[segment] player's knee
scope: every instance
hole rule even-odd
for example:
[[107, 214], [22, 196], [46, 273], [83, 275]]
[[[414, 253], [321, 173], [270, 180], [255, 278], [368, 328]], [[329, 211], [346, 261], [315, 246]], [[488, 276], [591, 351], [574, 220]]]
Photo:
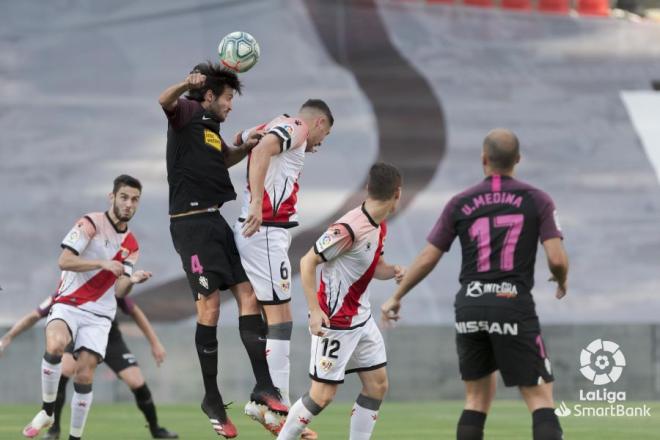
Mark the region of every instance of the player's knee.
[[466, 399], [465, 408], [471, 410], [484, 413], [488, 412], [490, 406], [491, 400], [490, 396], [486, 394], [467, 394]]
[[94, 373], [94, 369], [87, 366], [81, 366], [77, 368], [75, 375], [75, 383], [84, 384], [92, 384], [93, 380]]
[[217, 325], [219, 318], [219, 308], [213, 308], [207, 307], [209, 308], [204, 308], [198, 311], [198, 323], [209, 326], [213, 326]]
[[67, 336], [56, 333], [52, 333], [48, 335], [46, 342], [46, 351], [52, 355], [61, 356], [64, 354], [67, 345], [69, 341]]
[[378, 399], [382, 400], [387, 392], [389, 387], [389, 382], [387, 376], [383, 374], [383, 377], [379, 377], [378, 379], [370, 381], [369, 383], [364, 385], [362, 393], [363, 394], [371, 398]]
[[309, 392], [308, 397], [314, 402], [321, 408], [327, 407], [332, 401], [336, 395], [337, 387], [318, 383], [313, 383], [313, 385]]

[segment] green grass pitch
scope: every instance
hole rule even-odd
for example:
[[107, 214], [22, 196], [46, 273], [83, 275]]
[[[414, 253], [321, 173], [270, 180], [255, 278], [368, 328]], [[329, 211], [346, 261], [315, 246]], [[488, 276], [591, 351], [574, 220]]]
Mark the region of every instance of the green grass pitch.
[[[462, 408], [462, 402], [454, 401], [409, 403], [387, 402], [382, 407], [379, 420], [372, 438], [376, 440], [409, 440], [426, 439], [453, 440], [455, 436], [455, 424]], [[660, 402], [647, 403], [651, 408], [651, 417], [569, 417], [561, 419], [566, 440], [623, 440], [660, 439]], [[88, 440], [138, 440], [150, 438], [141, 414], [132, 403], [112, 404], [97, 404], [93, 406], [87, 424], [84, 438]], [[485, 438], [489, 440], [531, 440], [531, 420], [522, 401], [496, 401], [487, 421]], [[168, 428], [179, 433], [181, 439], [195, 440], [202, 439], [217, 439], [208, 422], [196, 405], [160, 405], [158, 409], [160, 422]], [[318, 432], [320, 440], [347, 440], [351, 404], [333, 404], [312, 422], [310, 427]], [[38, 409], [38, 405], [0, 405], [0, 440], [22, 439], [20, 431]], [[229, 412], [239, 431], [239, 439], [252, 440], [273, 438], [260, 426], [243, 415], [238, 405], [233, 405]], [[69, 411], [66, 407], [63, 416], [63, 434], [68, 434]], [[67, 440], [68, 435], [61, 435], [62, 440]]]

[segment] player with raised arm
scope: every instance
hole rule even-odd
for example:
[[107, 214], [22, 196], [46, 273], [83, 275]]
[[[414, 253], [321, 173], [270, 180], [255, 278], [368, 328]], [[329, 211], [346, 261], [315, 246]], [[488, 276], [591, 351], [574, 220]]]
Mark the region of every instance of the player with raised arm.
[[[383, 256], [383, 248], [386, 235], [386, 219], [396, 211], [401, 195], [401, 177], [397, 169], [388, 164], [378, 163], [370, 168], [367, 187], [368, 197], [362, 205], [350, 211], [328, 228], [301, 260], [301, 278], [309, 309], [309, 326], [312, 334], [309, 373], [312, 381], [310, 390], [291, 407], [285, 423], [278, 437], [279, 440], [296, 440], [314, 417], [330, 404], [346, 373], [357, 372], [362, 383], [362, 389], [352, 409], [349, 440], [365, 440], [370, 438], [377, 418], [379, 409], [388, 387], [385, 346], [382, 336], [371, 314], [368, 286], [372, 279], [401, 279], [405, 271], [402, 267], [385, 263]], [[321, 265], [320, 283], [317, 291], [316, 270]]]
[[[329, 133], [334, 121], [331, 111], [324, 101], [311, 98], [302, 105], [296, 117], [280, 116], [267, 123], [238, 133], [235, 145], [241, 144], [254, 133], [264, 133], [257, 145], [249, 154], [242, 212], [234, 229], [235, 238], [243, 266], [248, 276], [266, 316], [267, 326], [267, 340], [266, 345], [268, 365], [274, 385], [280, 390], [284, 402], [290, 406], [289, 387], [290, 365], [289, 357], [292, 328], [292, 318], [290, 306], [291, 292], [291, 268], [288, 253], [291, 237], [289, 229], [298, 225], [297, 200], [299, 187], [298, 180], [303, 168], [306, 153], [314, 152]], [[279, 417], [265, 417], [266, 409], [254, 402], [248, 402], [245, 408], [246, 414], [261, 423], [272, 432], [279, 430]], [[307, 429], [303, 438], [314, 438], [312, 431]]]
[[465, 384], [466, 402], [457, 427], [457, 440], [482, 440], [486, 417], [495, 395], [496, 371], [500, 370], [505, 386], [518, 386], [532, 416], [534, 440], [559, 440], [563, 438], [562, 430], [554, 409], [552, 383], [554, 379], [531, 292], [534, 284], [534, 267], [538, 242], [542, 242], [552, 276], [551, 281], [557, 282], [556, 298], [561, 300], [567, 293], [568, 260], [562, 242], [563, 237], [558, 225], [554, 203], [546, 193], [514, 177], [514, 168], [520, 159], [518, 139], [512, 131], [497, 128], [488, 133], [483, 143], [482, 162], [485, 178], [482, 182], [454, 196], [446, 206], [428, 237], [428, 243], [417, 257], [395, 293], [381, 308], [384, 320], [398, 320], [402, 297], [431, 272], [458, 235], [462, 250], [461, 286], [455, 298], [456, 342], [461, 376]]
[[[177, 434], [169, 431], [158, 424], [156, 408], [152, 398], [151, 392], [145, 381], [141, 370], [134, 355], [130, 351], [124, 341], [116, 319], [112, 323], [109, 334], [106, 355], [104, 361], [108, 366], [131, 390], [134, 394], [137, 406], [144, 415], [153, 438], [157, 439], [168, 438], [178, 438]], [[61, 376], [58, 386], [54, 409], [54, 422], [46, 434], [42, 436], [42, 440], [58, 440], [60, 435], [60, 417], [66, 398], [66, 386], [75, 369], [75, 360], [73, 356], [73, 345], [69, 344], [62, 358]], [[117, 298], [117, 305], [126, 314], [132, 317], [151, 345], [151, 350], [158, 367], [165, 360], [166, 352], [144, 312], [129, 297]], [[13, 325], [11, 329], [0, 339], [0, 356], [6, 350], [17, 336], [34, 325], [40, 320], [48, 316], [57, 294], [53, 294], [40, 304], [38, 308], [27, 314]]]
[[217, 333], [221, 290], [230, 290], [237, 301], [239, 312], [239, 333], [251, 362], [256, 382], [250, 399], [280, 414], [286, 414], [288, 407], [283, 402], [271, 379], [266, 358], [266, 328], [256, 296], [242, 266], [232, 230], [219, 212], [223, 203], [235, 199], [236, 195], [227, 169], [242, 160], [259, 139], [262, 133], [256, 131], [240, 146], [234, 147], [227, 145], [220, 135], [220, 124], [224, 122], [232, 108], [233, 96], [241, 91], [241, 83], [235, 73], [210, 63], [198, 64], [184, 80], [169, 87], [160, 94], [159, 101], [168, 119], [167, 145], [166, 155], [169, 191], [170, 230], [174, 246], [181, 259], [195, 302], [197, 313], [195, 340], [205, 391], [201, 406], [216, 433], [230, 439], [238, 435], [236, 428], [228, 417], [217, 383], [218, 346]]
[[46, 331], [46, 349], [42, 362], [41, 375], [43, 407], [23, 430], [23, 436], [35, 438], [42, 429], [50, 427], [54, 421], [53, 415], [62, 366], [62, 358], [68, 345], [73, 342], [73, 351], [76, 361], [74, 380], [74, 395], [71, 402], [70, 440], [79, 440], [82, 436], [86, 420], [92, 401], [92, 385], [95, 369], [105, 356], [109, 332], [115, 316], [117, 304], [116, 297], [122, 298], [128, 294], [134, 284], [146, 282], [152, 273], [133, 269], [137, 261], [139, 252], [138, 242], [128, 227], [128, 223], [136, 212], [140, 199], [142, 187], [138, 180], [128, 175], [122, 175], [115, 178], [110, 200], [110, 209], [104, 213], [98, 212], [83, 215], [61, 243], [63, 250], [58, 260], [62, 275], [56, 298], [47, 318]]

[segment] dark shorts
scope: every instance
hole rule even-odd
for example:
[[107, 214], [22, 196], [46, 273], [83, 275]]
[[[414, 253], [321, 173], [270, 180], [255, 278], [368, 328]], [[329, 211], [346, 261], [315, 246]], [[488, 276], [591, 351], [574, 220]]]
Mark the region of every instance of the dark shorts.
[[204, 213], [181, 217], [171, 219], [170, 230], [174, 246], [181, 258], [183, 267], [194, 299], [198, 299], [200, 295], [207, 296], [217, 290], [225, 290], [242, 282], [247, 282], [248, 278], [242, 266], [238, 250], [235, 243], [233, 231], [222, 216], [216, 212], [211, 213]]
[[105, 362], [112, 371], [117, 375], [126, 368], [134, 366], [138, 366], [135, 356], [131, 353], [124, 340], [116, 322], [113, 322], [111, 329], [109, 333], [108, 343], [106, 351]]
[[[137, 360], [128, 348], [115, 321], [113, 321], [109, 334], [105, 357], [103, 360], [114, 373], [118, 375], [122, 371], [127, 368], [133, 366], [138, 366]], [[65, 351], [75, 356], [74, 351], [74, 343], [73, 341], [66, 347]]]
[[534, 312], [503, 308], [484, 307], [476, 306], [457, 309], [455, 315], [456, 344], [459, 360], [459, 367], [462, 379], [467, 381], [480, 379], [499, 369], [506, 386], [533, 386], [554, 381], [546, 347], [542, 338], [538, 318]]

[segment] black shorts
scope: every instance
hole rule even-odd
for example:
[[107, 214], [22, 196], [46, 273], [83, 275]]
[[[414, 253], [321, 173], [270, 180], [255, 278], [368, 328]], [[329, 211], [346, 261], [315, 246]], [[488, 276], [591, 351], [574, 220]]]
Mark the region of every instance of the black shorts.
[[130, 351], [127, 346], [118, 327], [117, 321], [113, 321], [109, 334], [107, 347], [106, 350], [105, 362], [112, 371], [117, 375], [126, 368], [138, 365], [136, 358]]
[[194, 299], [198, 299], [200, 295], [207, 296], [217, 290], [225, 290], [242, 282], [247, 282], [248, 278], [242, 266], [238, 250], [235, 243], [233, 231], [222, 216], [216, 212], [211, 212], [179, 217], [171, 219], [170, 230], [174, 246], [181, 258], [183, 267]]
[[[105, 357], [103, 360], [114, 373], [118, 375], [122, 371], [127, 368], [133, 366], [138, 366], [137, 360], [128, 348], [122, 336], [117, 323], [113, 320], [109, 334]], [[65, 348], [65, 352], [76, 356], [73, 351], [74, 347], [74, 340]]]
[[533, 311], [521, 311], [514, 309], [477, 306], [457, 309], [455, 313], [456, 344], [459, 360], [459, 367], [462, 379], [468, 381], [480, 379], [499, 369], [506, 386], [533, 386], [554, 381], [546, 347], [542, 338], [538, 318]]

